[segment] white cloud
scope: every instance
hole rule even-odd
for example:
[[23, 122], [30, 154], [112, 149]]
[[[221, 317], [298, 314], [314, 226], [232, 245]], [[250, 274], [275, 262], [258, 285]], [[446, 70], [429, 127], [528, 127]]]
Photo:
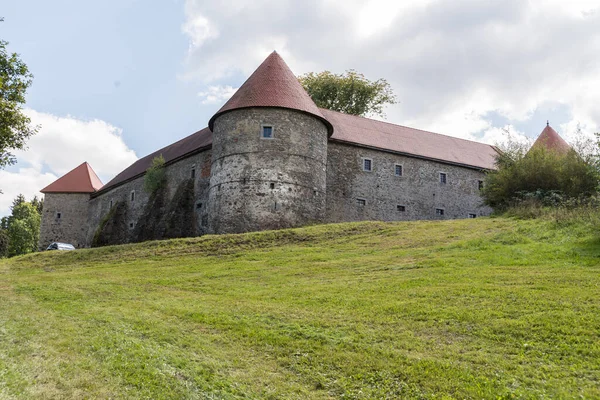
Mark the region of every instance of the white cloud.
[[17, 194], [22, 193], [29, 199], [35, 195], [40, 195], [39, 190], [85, 161], [89, 163], [104, 183], [137, 159], [134, 151], [128, 148], [121, 136], [121, 130], [104, 121], [96, 119], [88, 120], [78, 119], [71, 116], [61, 117], [28, 109], [25, 113], [31, 118], [32, 124], [41, 126], [39, 132], [28, 141], [28, 150], [15, 152], [18, 161], [17, 172], [5, 170], [0, 171], [0, 188], [3, 192], [0, 196], [0, 215], [9, 214], [8, 207]]
[[[254, 1], [232, 0], [225, 2], [186, 0], [184, 27], [201, 17], [210, 22], [210, 30], [219, 34], [209, 35], [186, 30], [191, 46], [187, 57], [185, 79], [197, 80], [206, 85], [237, 85], [240, 76], [247, 77], [272, 50], [277, 50], [296, 74], [325, 70], [340, 72], [352, 68], [364, 73], [370, 79], [386, 78], [394, 88], [401, 103], [387, 109], [388, 119], [393, 122], [467, 138], [478, 137], [492, 129], [502, 127], [507, 121], [494, 121], [490, 115], [498, 115], [513, 124], [526, 123], [545, 104], [551, 102], [564, 107], [572, 118], [569, 126], [577, 121], [584, 122], [590, 131], [600, 130], [600, 76], [600, 4], [596, 1], [576, 0], [572, 1], [552, 0], [485, 2], [477, 0], [429, 0], [421, 2], [364, 1], [356, 0]], [[535, 136], [542, 130], [541, 126], [526, 135]]]
[[202, 104], [222, 104], [228, 100], [238, 89], [233, 87], [229, 85], [219, 85], [217, 86], [209, 86], [206, 91], [200, 92], [199, 91], [198, 96], [202, 98]]

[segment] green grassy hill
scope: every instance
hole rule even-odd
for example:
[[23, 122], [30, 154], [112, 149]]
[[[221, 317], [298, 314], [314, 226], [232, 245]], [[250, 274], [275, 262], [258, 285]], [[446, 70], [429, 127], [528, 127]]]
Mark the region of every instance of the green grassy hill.
[[483, 218], [474, 220], [398, 223], [362, 223], [318, 226], [284, 231], [206, 237], [67, 252], [51, 252], [0, 261], [0, 398], [390, 398], [600, 398], [600, 243], [587, 224], [557, 224], [550, 221]]

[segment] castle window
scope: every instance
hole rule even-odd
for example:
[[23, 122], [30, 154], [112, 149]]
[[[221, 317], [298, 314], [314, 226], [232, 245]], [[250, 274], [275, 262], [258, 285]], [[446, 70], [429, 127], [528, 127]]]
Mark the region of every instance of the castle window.
[[130, 229], [134, 227], [134, 223], [132, 221], [131, 223], [130, 221], [129, 226]]
[[110, 200], [109, 207], [110, 208], [112, 209], [113, 205], [113, 200]]
[[364, 158], [362, 159], [363, 163], [363, 171], [368, 172], [372, 172], [372, 159], [368, 158]]
[[482, 180], [478, 180], [478, 189], [481, 190], [484, 188], [484, 181]]
[[195, 167], [191, 169], [191, 179], [195, 179], [195, 171], [196, 173]]
[[469, 219], [474, 218], [475, 218], [478, 216], [474, 213], [469, 213], [468, 216]]
[[261, 128], [261, 138], [268, 139], [272, 139], [273, 137], [273, 127], [268, 125], [262, 125]]
[[196, 205], [196, 207], [197, 209], [201, 209], [203, 204], [200, 202], [199, 201]]
[[274, 183], [270, 183], [270, 189], [275, 189], [275, 184]]
[[441, 208], [436, 208], [435, 212], [437, 216], [443, 216], [445, 214], [445, 210]]
[[358, 205], [361, 206], [365, 206], [366, 204], [366, 199], [361, 198], [357, 198], [356, 200]]
[[447, 174], [442, 172], [440, 172], [439, 175], [440, 183], [442, 184], [446, 184], [447, 182]]
[[403, 205], [397, 205], [397, 211], [401, 212], [405, 212], [406, 211], [406, 207]]
[[395, 176], [402, 176], [403, 174], [403, 166], [399, 164], [395, 164]]
[[134, 202], [135, 200], [135, 191], [131, 191], [130, 198], [131, 202]]
[[62, 212], [57, 212], [56, 215], [56, 219], [61, 219], [62, 214], [60, 213]]

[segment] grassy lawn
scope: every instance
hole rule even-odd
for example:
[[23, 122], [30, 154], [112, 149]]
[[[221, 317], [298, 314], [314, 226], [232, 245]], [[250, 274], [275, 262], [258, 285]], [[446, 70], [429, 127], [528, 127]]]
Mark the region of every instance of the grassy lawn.
[[354, 398], [600, 398], [600, 242], [586, 224], [557, 224], [550, 221], [483, 218], [472, 220], [399, 223], [362, 223], [318, 226], [284, 231], [194, 238], [69, 252], [36, 254], [0, 262], [0, 398]]

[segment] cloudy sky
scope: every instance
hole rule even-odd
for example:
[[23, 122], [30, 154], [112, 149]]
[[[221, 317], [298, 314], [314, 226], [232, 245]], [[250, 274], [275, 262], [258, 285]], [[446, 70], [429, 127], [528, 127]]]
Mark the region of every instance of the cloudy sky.
[[36, 77], [29, 93], [26, 113], [42, 128], [26, 152], [18, 153], [18, 164], [0, 172], [0, 216], [9, 213], [8, 206], [19, 191], [32, 198], [45, 185], [87, 160], [104, 182], [142, 156], [205, 127], [210, 117], [273, 49], [278, 51], [296, 74], [326, 70], [338, 72], [354, 68], [371, 79], [385, 78], [390, 82], [400, 102], [386, 110], [387, 121], [455, 136], [492, 143], [502, 140], [502, 128], [509, 127], [514, 134], [535, 138], [548, 121], [568, 140], [579, 126], [588, 135], [600, 130], [600, 0], [425, 0], [413, 1], [303, 0], [239, 1], [163, 0], [159, 1], [125, 0], [84, 1], [66, 0], [21, 0], [4, 3], [1, 9], [0, 38], [10, 42], [9, 50], [18, 52]]

